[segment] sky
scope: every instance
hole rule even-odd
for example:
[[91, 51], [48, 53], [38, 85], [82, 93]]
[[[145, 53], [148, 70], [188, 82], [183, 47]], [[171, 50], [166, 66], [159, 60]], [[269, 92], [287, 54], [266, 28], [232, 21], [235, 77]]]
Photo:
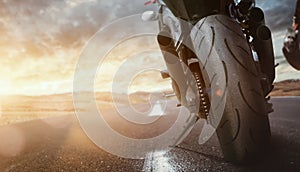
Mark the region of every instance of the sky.
[[[72, 91], [72, 81], [77, 62], [81, 52], [88, 40], [102, 27], [122, 17], [135, 14], [140, 14], [146, 10], [155, 9], [153, 5], [144, 6], [145, 0], [133, 0], [129, 1], [119, 0], [113, 0], [109, 1], [105, 0], [0, 0], [0, 88], [0, 94], [27, 94], [31, 95], [63, 93]], [[257, 0], [257, 5], [264, 9], [266, 16], [267, 23], [270, 27], [273, 33], [275, 49], [276, 55], [281, 56], [280, 51], [286, 28], [291, 25], [296, 0]], [[116, 69], [118, 62], [114, 59], [124, 59], [128, 54], [114, 52], [111, 59], [107, 61], [104, 76], [96, 82], [101, 91], [109, 90], [109, 81], [108, 77], [112, 77], [111, 71]], [[136, 81], [137, 85], [141, 85], [144, 81], [141, 79]], [[159, 79], [152, 78], [155, 82]]]

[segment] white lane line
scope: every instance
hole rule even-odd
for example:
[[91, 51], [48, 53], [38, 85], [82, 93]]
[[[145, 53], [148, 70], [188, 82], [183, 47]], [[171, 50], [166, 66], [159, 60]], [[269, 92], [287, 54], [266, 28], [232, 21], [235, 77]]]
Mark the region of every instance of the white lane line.
[[151, 172], [152, 170], [152, 166], [153, 156], [153, 152], [149, 152], [146, 156], [145, 161], [144, 159], [143, 172]]
[[155, 103], [152, 109], [148, 114], [148, 116], [154, 116], [152, 117], [157, 116], [161, 116], [165, 115], [165, 113], [160, 101], [159, 101], [155, 102]]
[[148, 153], [145, 159], [143, 169], [144, 172], [173, 172], [177, 171], [176, 168], [169, 157], [165, 155], [167, 153], [164, 151], [158, 151], [156, 152], [152, 152]]

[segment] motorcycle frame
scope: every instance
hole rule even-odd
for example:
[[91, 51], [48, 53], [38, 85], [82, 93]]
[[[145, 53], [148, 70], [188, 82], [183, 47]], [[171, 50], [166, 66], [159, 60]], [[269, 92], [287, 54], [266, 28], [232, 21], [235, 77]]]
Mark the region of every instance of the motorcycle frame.
[[[243, 30], [250, 47], [251, 47], [253, 54], [253, 58], [257, 63], [257, 67], [263, 72], [262, 74], [261, 81], [265, 96], [269, 94], [273, 88], [272, 82], [274, 81], [275, 75], [274, 54], [273, 49], [271, 34], [265, 39], [261, 40], [257, 35], [262, 35], [256, 30], [262, 30], [261, 28], [270, 32], [268, 28], [265, 24], [263, 12], [259, 7], [254, 9], [262, 12], [263, 18], [258, 20], [262, 23], [257, 23], [256, 18], [254, 17], [248, 16], [239, 12], [238, 6], [239, 5], [230, 0], [225, 1], [217, 2], [222, 4], [216, 4], [215, 8], [215, 14], [223, 14], [221, 15], [226, 15], [232, 18], [241, 25], [241, 30]], [[159, 10], [159, 28], [160, 32], [169, 33], [170, 38], [174, 41], [173, 46], [174, 50], [177, 52], [179, 60], [182, 64], [181, 65], [182, 70], [186, 66], [190, 66], [191, 63], [199, 63], [198, 59], [194, 52], [194, 50], [183, 44], [187, 44], [191, 45], [191, 41], [190, 32], [194, 24], [195, 24], [204, 17], [214, 14], [214, 13], [210, 12], [206, 13], [199, 13], [200, 18], [182, 18], [178, 19], [173, 13], [163, 0], [158, 0]], [[178, 72], [178, 66], [174, 67], [177, 69], [170, 69], [170, 66], [167, 66], [170, 76], [175, 77], [177, 76]], [[185, 88], [182, 90], [186, 90], [187, 84], [186, 78], [179, 77], [181, 78], [175, 78], [176, 81], [180, 81], [183, 80], [185, 84], [181, 85], [181, 88]], [[225, 2], [227, 8], [223, 7]], [[176, 73], [172, 74], [172, 71], [176, 71]], [[249, 16], [251, 11], [249, 10]], [[255, 1], [252, 2], [255, 4]]]

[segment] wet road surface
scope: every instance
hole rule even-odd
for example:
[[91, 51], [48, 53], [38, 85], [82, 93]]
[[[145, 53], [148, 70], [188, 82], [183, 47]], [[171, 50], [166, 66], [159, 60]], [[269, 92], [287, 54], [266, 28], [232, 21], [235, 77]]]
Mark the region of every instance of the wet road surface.
[[[166, 153], [156, 152], [149, 152], [145, 159], [137, 160], [121, 158], [110, 154], [100, 149], [91, 142], [80, 127], [75, 116], [65, 116], [57, 118], [42, 120], [38, 120], [29, 122], [6, 126], [0, 128], [0, 172], [13, 171], [26, 171], [30, 172], [37, 171], [137, 171], [243, 171], [300, 171], [300, 98], [295, 97], [293, 98], [273, 98], [275, 112], [270, 115], [270, 121], [272, 133], [272, 142], [270, 153], [265, 155], [258, 163], [245, 166], [234, 165], [223, 160], [222, 155], [217, 139], [215, 135], [204, 145], [198, 145], [198, 138], [202, 123], [195, 127], [186, 139], [177, 147]], [[126, 130], [123, 134], [136, 138], [151, 137], [171, 126], [174, 121], [174, 117], [166, 117], [144, 130], [137, 125], [132, 129], [128, 129], [130, 125], [120, 119], [116, 120], [113, 111], [107, 111], [106, 121], [110, 121], [112, 127], [121, 133]], [[172, 110], [167, 113], [173, 114]], [[175, 111], [179, 109], [171, 108]]]

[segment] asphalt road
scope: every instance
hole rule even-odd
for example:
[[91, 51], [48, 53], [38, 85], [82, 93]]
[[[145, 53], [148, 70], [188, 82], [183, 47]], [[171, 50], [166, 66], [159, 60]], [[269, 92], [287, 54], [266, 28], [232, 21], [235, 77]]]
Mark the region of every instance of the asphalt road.
[[[30, 172], [39, 171], [143, 171], [249, 171], [300, 171], [300, 98], [293, 98], [273, 98], [275, 112], [270, 115], [270, 119], [272, 134], [272, 142], [270, 153], [265, 155], [260, 162], [245, 166], [234, 165], [223, 160], [222, 155], [217, 139], [215, 135], [206, 143], [200, 146], [198, 143], [198, 137], [201, 124], [195, 127], [190, 134], [179, 146], [164, 154], [158, 154], [155, 152], [149, 152], [147, 158], [138, 160], [121, 158], [110, 154], [100, 149], [92, 143], [84, 133], [80, 127], [75, 116], [67, 116], [44, 120], [38, 120], [14, 125], [6, 126], [0, 128], [0, 172], [13, 171], [26, 171]], [[174, 108], [172, 103], [172, 109], [156, 123], [145, 128], [145, 126], [134, 125], [126, 122], [121, 119], [115, 119], [115, 111], [105, 111], [107, 121], [111, 123], [112, 128], [125, 135], [137, 138], [152, 137], [170, 127], [175, 118], [170, 116], [179, 109]], [[142, 109], [146, 107], [139, 107]]]

